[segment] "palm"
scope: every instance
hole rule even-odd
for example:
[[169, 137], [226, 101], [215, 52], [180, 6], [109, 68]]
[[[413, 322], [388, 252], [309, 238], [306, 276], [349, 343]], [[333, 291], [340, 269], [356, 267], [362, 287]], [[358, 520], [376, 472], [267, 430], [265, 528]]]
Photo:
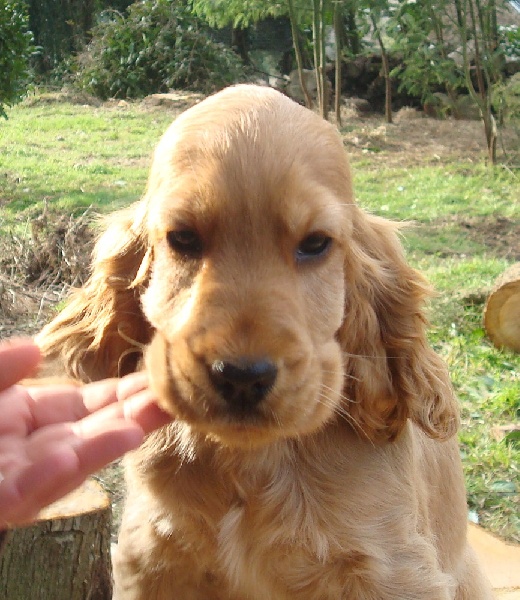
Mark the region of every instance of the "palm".
[[109, 380], [85, 386], [67, 385], [52, 385], [25, 387], [13, 384], [33, 369], [39, 360], [39, 353], [30, 342], [16, 347], [0, 347], [0, 458], [0, 529], [7, 524], [19, 524], [32, 520], [40, 509], [77, 487], [87, 476], [128, 451], [138, 446], [145, 434], [168, 421], [168, 416], [157, 408], [147, 387], [146, 377], [137, 374], [125, 380]]

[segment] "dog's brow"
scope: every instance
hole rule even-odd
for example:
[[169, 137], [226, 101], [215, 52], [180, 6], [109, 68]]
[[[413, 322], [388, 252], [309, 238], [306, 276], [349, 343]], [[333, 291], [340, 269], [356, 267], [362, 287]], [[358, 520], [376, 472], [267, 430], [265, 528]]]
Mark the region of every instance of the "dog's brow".
[[301, 201], [297, 203], [290, 203], [289, 207], [284, 211], [284, 217], [288, 230], [296, 236], [304, 235], [312, 231], [320, 231], [333, 236], [338, 235], [342, 228], [342, 224], [344, 219], [344, 209], [331, 195], [329, 191], [317, 190], [302, 194]]

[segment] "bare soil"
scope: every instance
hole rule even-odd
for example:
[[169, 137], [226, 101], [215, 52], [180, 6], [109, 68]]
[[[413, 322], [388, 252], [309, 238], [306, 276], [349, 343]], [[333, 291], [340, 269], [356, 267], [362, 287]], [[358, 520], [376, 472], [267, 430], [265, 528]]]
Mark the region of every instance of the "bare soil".
[[[513, 261], [520, 261], [520, 222], [509, 219], [505, 217], [487, 218], [480, 218], [472, 217], [468, 218], [455, 216], [444, 221], [457, 225], [465, 231], [465, 235], [471, 239], [485, 246], [488, 250], [489, 254], [499, 257], [503, 257]], [[443, 221], [436, 222], [435, 226], [439, 227], [443, 227]]]
[[[482, 164], [487, 160], [487, 151], [483, 127], [481, 121], [448, 119], [442, 120], [426, 117], [423, 112], [410, 108], [404, 108], [394, 115], [394, 123], [388, 124], [379, 116], [362, 116], [346, 108], [342, 115], [342, 131], [345, 146], [354, 163], [370, 153], [371, 168], [376, 169], [380, 161], [386, 167], [398, 166], [411, 168], [431, 164], [446, 164], [455, 162]], [[434, 221], [428, 226], [433, 229], [441, 228], [448, 224], [462, 228], [466, 237], [486, 247], [489, 254], [515, 261], [520, 261], [520, 222], [499, 216], [482, 218], [458, 215]], [[520, 166], [520, 131], [510, 128], [499, 129], [498, 146], [503, 168], [517, 170]]]
[[[480, 121], [471, 120], [437, 119], [426, 116], [424, 112], [411, 108], [404, 108], [393, 115], [393, 123], [387, 123], [378, 115], [364, 115], [349, 109], [342, 109], [342, 130], [345, 144], [350, 155], [355, 158], [370, 152], [375, 164], [380, 161], [389, 166], [408, 166], [430, 164], [441, 164], [459, 160], [465, 163], [483, 163], [487, 157], [487, 151], [483, 125]], [[499, 128], [497, 149], [502, 162], [506, 164], [520, 166], [519, 156], [520, 132], [512, 127]]]

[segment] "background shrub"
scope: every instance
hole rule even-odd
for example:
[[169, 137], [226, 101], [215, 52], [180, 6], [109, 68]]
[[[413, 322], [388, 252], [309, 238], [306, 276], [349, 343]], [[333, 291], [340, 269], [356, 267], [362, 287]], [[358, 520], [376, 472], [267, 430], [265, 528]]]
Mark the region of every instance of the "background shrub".
[[34, 50], [32, 43], [33, 39], [32, 35], [28, 28], [28, 20], [25, 4], [21, 1], [0, 0], [0, 116], [6, 118], [5, 106], [11, 106], [22, 98], [27, 88], [29, 80], [29, 60]]
[[206, 26], [183, 6], [172, 0], [144, 0], [130, 6], [124, 15], [114, 10], [102, 12], [99, 22], [92, 31], [92, 41], [78, 58], [76, 82], [80, 87], [101, 98], [118, 97], [139, 98], [151, 93], [164, 92], [173, 88], [210, 92], [245, 78], [245, 69], [239, 57], [230, 49], [211, 40]]
[[520, 129], [520, 72], [514, 75], [510, 78], [494, 86], [493, 91], [493, 107], [501, 120], [514, 125]]

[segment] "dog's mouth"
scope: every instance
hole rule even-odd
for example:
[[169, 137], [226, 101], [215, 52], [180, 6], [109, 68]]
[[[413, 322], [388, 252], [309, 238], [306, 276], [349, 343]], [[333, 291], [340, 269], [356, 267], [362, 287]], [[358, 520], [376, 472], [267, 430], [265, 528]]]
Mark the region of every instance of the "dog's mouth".
[[211, 388], [203, 388], [190, 382], [182, 375], [180, 379], [182, 383], [176, 378], [172, 376], [174, 383], [171, 387], [166, 399], [169, 409], [177, 419], [184, 421], [194, 428], [206, 434], [227, 440], [229, 438], [236, 441], [242, 439], [250, 441], [254, 438], [262, 439], [275, 435], [279, 435], [280, 426], [275, 417], [268, 409], [269, 399], [265, 398], [261, 403], [253, 405], [247, 398], [232, 395], [226, 396], [224, 392], [216, 392]]
[[208, 400], [204, 393], [195, 391], [187, 396], [178, 393], [173, 396], [169, 395], [166, 401], [169, 411], [175, 419], [184, 422], [194, 430], [222, 444], [232, 446], [245, 446], [249, 447], [267, 443], [284, 435], [283, 429], [275, 418], [270, 418], [259, 408], [236, 407], [230, 408], [219, 400]]
[[208, 365], [207, 361], [194, 361], [192, 357], [172, 348], [162, 335], [156, 334], [146, 355], [146, 363], [152, 389], [157, 394], [159, 405], [177, 420], [186, 423], [193, 429], [227, 444], [236, 445], [264, 443], [283, 437], [296, 437], [314, 431], [330, 418], [334, 411], [334, 401], [326, 402], [324, 390], [333, 390], [339, 386], [324, 374], [333, 372], [317, 362], [313, 369], [307, 362], [299, 378], [287, 375], [287, 367], [277, 366], [265, 359], [241, 361], [213, 361]]
[[[252, 383], [238, 380], [247, 378], [244, 367], [239, 373], [226, 365], [214, 365], [212, 370], [191, 361], [185, 365], [178, 361], [163, 336], [156, 334], [146, 354], [146, 364], [150, 379], [150, 386], [157, 396], [159, 405], [177, 420], [185, 422], [194, 428], [205, 433], [224, 437], [249, 436], [264, 436], [267, 432], [276, 428], [276, 418], [265, 408], [269, 405], [268, 396], [272, 390], [272, 382], [268, 381], [268, 367], [256, 364], [256, 369], [263, 377], [263, 382]], [[202, 376], [203, 370], [211, 374], [207, 377]], [[230, 383], [229, 378], [235, 378], [235, 384]]]

